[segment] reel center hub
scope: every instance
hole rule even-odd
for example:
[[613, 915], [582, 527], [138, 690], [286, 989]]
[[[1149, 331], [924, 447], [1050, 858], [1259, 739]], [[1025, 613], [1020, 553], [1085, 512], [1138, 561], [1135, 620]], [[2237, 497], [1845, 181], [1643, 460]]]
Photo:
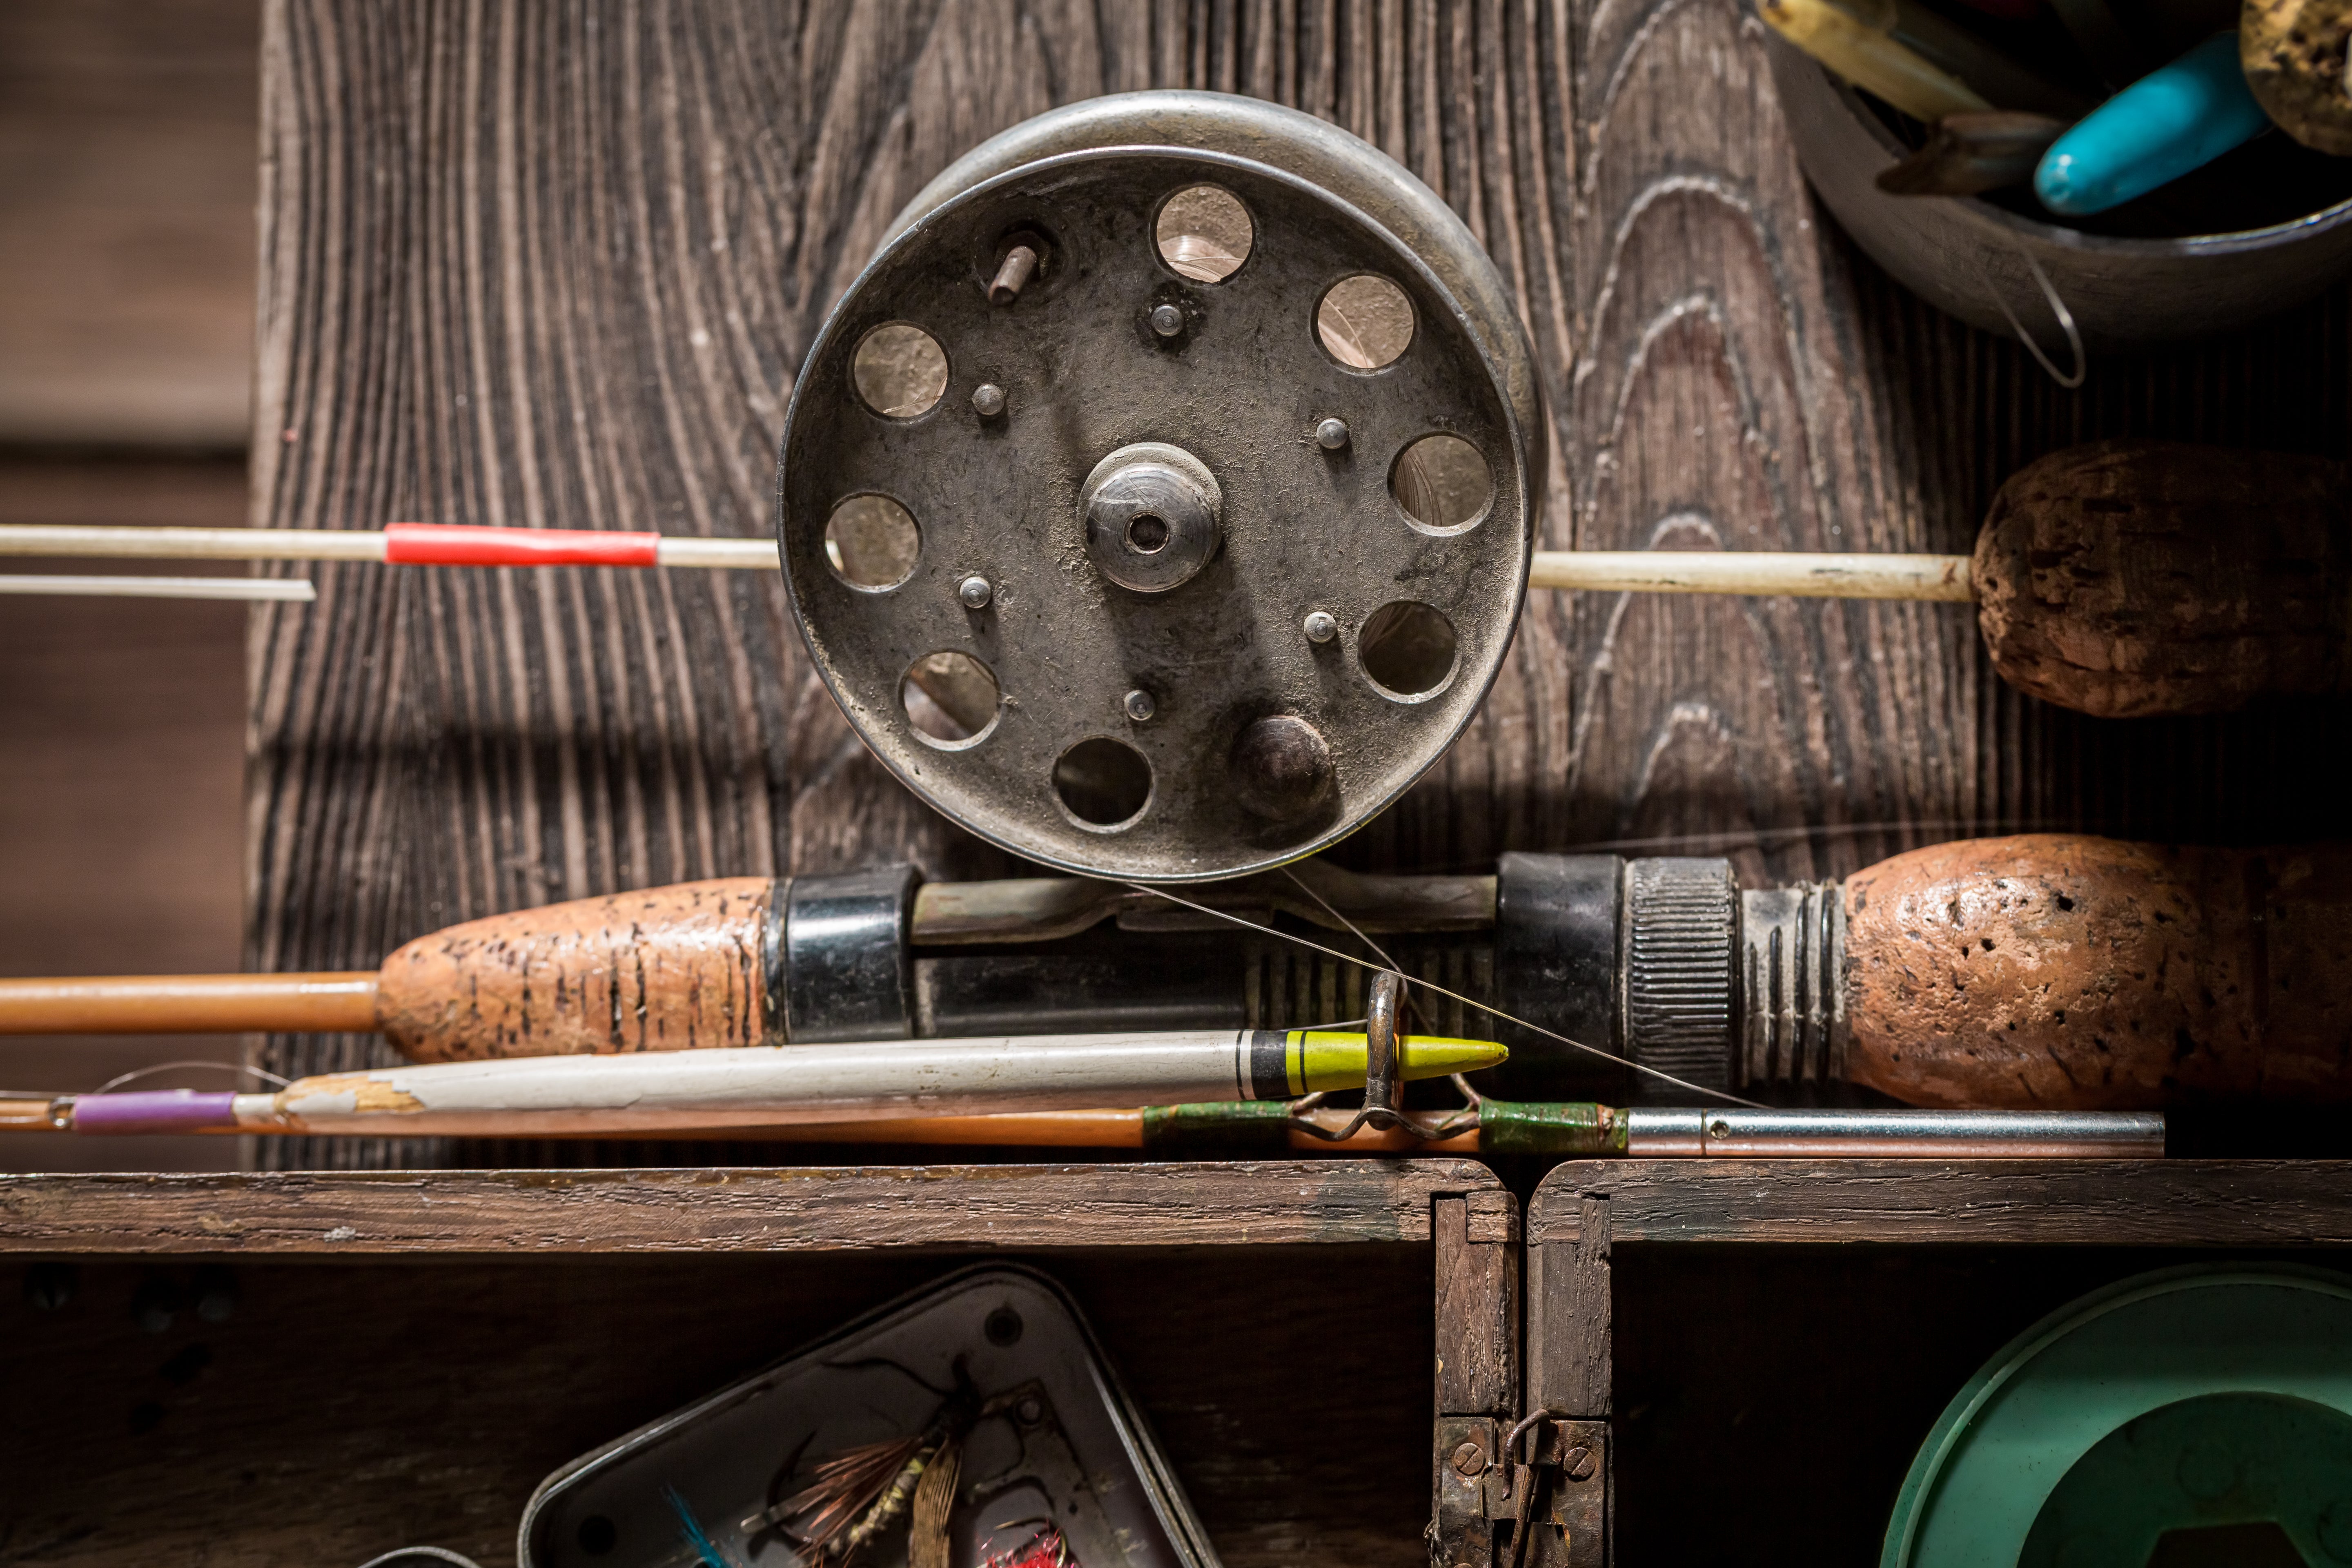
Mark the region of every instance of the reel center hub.
[[1089, 475], [1080, 494], [1088, 552], [1104, 575], [1123, 587], [1140, 593], [1161, 594], [1192, 580], [1216, 552], [1222, 540], [1220, 522], [1221, 490], [1212, 472], [1188, 452], [1165, 443], [1145, 442], [1128, 445], [1108, 455]]

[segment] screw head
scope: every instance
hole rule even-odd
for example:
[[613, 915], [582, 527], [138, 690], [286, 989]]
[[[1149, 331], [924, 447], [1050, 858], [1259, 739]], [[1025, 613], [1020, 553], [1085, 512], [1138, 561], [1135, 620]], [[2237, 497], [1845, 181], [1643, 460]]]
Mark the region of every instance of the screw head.
[[1163, 339], [1171, 339], [1181, 334], [1184, 327], [1184, 316], [1176, 305], [1163, 303], [1152, 309], [1148, 318], [1152, 331]]
[[1006, 406], [1006, 395], [1003, 387], [992, 383], [983, 383], [975, 388], [971, 395], [971, 405], [976, 414], [984, 418], [993, 418], [1002, 414]]
[[985, 608], [991, 604], [993, 595], [992, 584], [984, 576], [974, 574], [962, 579], [957, 589], [957, 597], [966, 608], [975, 611]]
[[1451, 1457], [1453, 1467], [1459, 1475], [1467, 1478], [1476, 1474], [1485, 1467], [1485, 1456], [1479, 1445], [1474, 1442], [1464, 1442], [1455, 1449]]
[[1570, 1447], [1563, 1458], [1562, 1470], [1570, 1480], [1579, 1482], [1591, 1479], [1597, 1471], [1597, 1465], [1591, 1449], [1583, 1444]]
[[1345, 421], [1336, 417], [1328, 417], [1319, 422], [1316, 430], [1316, 440], [1322, 448], [1330, 451], [1337, 451], [1346, 447], [1349, 440], [1349, 430]]
[[1716, 1119], [1710, 1121], [1707, 1130], [1710, 1136], [1718, 1140], [1729, 1137], [1731, 1130], [1727, 1121]]
[[1019, 1402], [1016, 1412], [1018, 1418], [1023, 1424], [1034, 1426], [1042, 1419], [1044, 1409], [1041, 1401], [1034, 1397], [1027, 1397]]
[[1318, 644], [1329, 643], [1337, 637], [1339, 628], [1336, 618], [1328, 612], [1318, 609], [1309, 613], [1304, 619], [1303, 629], [1309, 641]]
[[1150, 692], [1138, 689], [1128, 691], [1123, 700], [1124, 710], [1130, 720], [1139, 723], [1150, 721], [1156, 713], [1156, 704]]

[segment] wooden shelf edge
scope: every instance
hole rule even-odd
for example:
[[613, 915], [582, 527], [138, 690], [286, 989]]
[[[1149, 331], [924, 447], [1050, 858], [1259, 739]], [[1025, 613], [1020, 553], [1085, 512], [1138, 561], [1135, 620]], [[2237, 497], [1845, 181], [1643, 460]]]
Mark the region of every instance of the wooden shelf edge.
[[313, 1258], [390, 1254], [543, 1256], [723, 1251], [828, 1251], [1431, 1242], [1433, 1202], [1440, 1195], [1501, 1191], [1497, 1177], [1477, 1162], [1453, 1160], [1315, 1160], [1285, 1162], [961, 1166], [341, 1172], [216, 1174], [74, 1174], [0, 1176], [0, 1253], [297, 1255]]
[[1591, 1215], [1604, 1214], [1612, 1243], [1939, 1244], [2284, 1247], [2352, 1244], [2352, 1161], [2189, 1161], [1682, 1160], [1570, 1163], [1549, 1172], [1529, 1204], [1526, 1226], [1531, 1243], [1575, 1242]]

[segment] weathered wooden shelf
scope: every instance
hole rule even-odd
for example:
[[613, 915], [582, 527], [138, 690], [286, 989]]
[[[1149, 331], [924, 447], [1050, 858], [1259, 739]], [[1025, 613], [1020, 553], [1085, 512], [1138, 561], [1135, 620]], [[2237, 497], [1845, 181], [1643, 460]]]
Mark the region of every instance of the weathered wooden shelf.
[[[352, 1564], [399, 1544], [439, 1543], [490, 1565], [512, 1562], [515, 1525], [533, 1485], [560, 1464], [968, 1259], [1021, 1258], [1067, 1285], [1157, 1430], [1228, 1565], [1423, 1563], [1432, 1409], [1500, 1415], [1517, 1396], [1517, 1204], [1474, 1161], [1322, 1161], [1251, 1163], [26, 1176], [0, 1179], [0, 1247], [45, 1290], [70, 1266], [74, 1299], [41, 1310], [27, 1289], [1, 1294], [0, 1537], [10, 1552], [89, 1563]], [[237, 1300], [220, 1321], [191, 1310], [203, 1281], [226, 1268]]]
[[1501, 1194], [1496, 1176], [1475, 1162], [1424, 1161], [651, 1170], [433, 1171], [185, 1175], [0, 1175], [0, 1251], [44, 1254], [184, 1254], [328, 1258], [387, 1254], [442, 1257], [751, 1252], [1429, 1243], [1438, 1197]]

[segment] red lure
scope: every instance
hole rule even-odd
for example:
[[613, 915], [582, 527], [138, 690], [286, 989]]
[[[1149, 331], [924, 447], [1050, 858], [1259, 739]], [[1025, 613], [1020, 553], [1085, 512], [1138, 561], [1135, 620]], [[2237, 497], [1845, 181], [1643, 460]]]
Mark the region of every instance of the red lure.
[[1080, 1568], [1069, 1552], [1066, 1542], [1057, 1528], [1048, 1525], [1039, 1534], [1022, 1545], [1002, 1553], [992, 1554], [985, 1559], [982, 1568]]

